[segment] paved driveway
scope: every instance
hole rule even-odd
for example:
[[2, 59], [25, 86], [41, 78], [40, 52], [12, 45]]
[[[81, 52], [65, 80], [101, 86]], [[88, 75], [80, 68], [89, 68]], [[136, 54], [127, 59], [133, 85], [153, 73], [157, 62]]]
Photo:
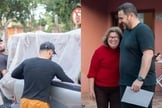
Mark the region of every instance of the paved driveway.
[[[85, 108], [97, 108], [95, 102], [91, 100], [89, 100], [88, 95], [89, 94], [82, 94], [82, 105], [85, 105]], [[156, 92], [153, 100], [153, 108], [162, 108], [162, 92]]]

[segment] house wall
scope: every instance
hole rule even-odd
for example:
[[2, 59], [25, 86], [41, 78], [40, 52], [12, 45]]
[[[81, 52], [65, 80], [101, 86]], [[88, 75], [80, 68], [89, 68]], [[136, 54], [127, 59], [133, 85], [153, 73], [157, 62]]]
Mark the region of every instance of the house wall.
[[104, 33], [108, 27], [108, 24], [110, 27], [110, 23], [109, 25], [107, 17], [106, 5], [107, 4], [106, 1], [104, 1], [101, 3], [97, 1], [93, 2], [90, 0], [83, 0], [82, 3], [82, 22], [81, 29], [82, 27], [81, 36], [82, 34], [81, 39], [81, 73], [81, 85], [82, 92], [87, 92], [88, 88], [88, 84], [86, 74], [87, 76], [88, 69], [90, 62], [91, 57], [96, 47], [100, 44], [102, 40], [101, 38], [104, 34]]
[[[87, 74], [91, 58], [94, 51], [101, 43], [102, 37], [104, 33], [107, 29], [108, 28], [112, 26], [112, 22], [111, 15], [112, 12], [116, 12], [119, 5], [124, 2], [131, 2], [135, 4], [138, 10], [150, 10], [148, 9], [154, 10], [154, 17], [153, 29], [155, 33], [155, 52], [160, 52], [162, 55], [162, 46], [161, 48], [162, 36], [161, 38], [162, 32], [161, 28], [162, 26], [162, 5], [161, 7], [162, 1], [160, 0], [156, 0], [156, 2], [153, 0], [139, 0], [141, 1], [133, 0], [119, 0], [121, 1], [113, 0], [95, 0], [97, 1], [91, 0], [81, 0], [82, 12], [82, 25], [81, 50], [81, 70], [82, 74], [81, 75], [82, 93], [84, 93], [88, 92], [88, 85]], [[157, 77], [162, 74], [162, 64], [156, 63], [156, 69]], [[158, 91], [162, 91], [162, 87], [161, 89], [158, 85], [156, 89]], [[149, 24], [149, 19], [147, 21]]]
[[23, 32], [23, 28], [21, 27], [8, 27], [7, 30], [7, 41], [13, 34], [22, 33]]

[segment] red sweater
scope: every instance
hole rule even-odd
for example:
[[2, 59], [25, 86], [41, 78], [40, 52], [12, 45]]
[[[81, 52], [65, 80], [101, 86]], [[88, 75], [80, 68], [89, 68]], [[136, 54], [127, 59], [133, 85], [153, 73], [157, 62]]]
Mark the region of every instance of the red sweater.
[[100, 46], [100, 47], [96, 49], [92, 57], [90, 66], [88, 75], [86, 76], [89, 78], [94, 78], [95, 80], [95, 84], [99, 86], [108, 87], [114, 87], [119, 86], [119, 51], [120, 53], [119, 48], [115, 49], [112, 49], [103, 45]]

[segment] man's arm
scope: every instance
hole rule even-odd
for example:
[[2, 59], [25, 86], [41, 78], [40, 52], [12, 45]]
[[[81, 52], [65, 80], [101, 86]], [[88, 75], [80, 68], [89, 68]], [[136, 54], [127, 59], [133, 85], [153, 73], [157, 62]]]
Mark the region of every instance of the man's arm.
[[153, 51], [154, 50], [147, 50], [143, 52], [142, 60], [141, 67], [139, 72], [139, 76], [140, 76], [145, 79], [147, 75], [151, 65], [153, 54], [154, 56]]
[[24, 79], [23, 72], [23, 64], [20, 64], [19, 66], [15, 68], [11, 75], [13, 78], [20, 79]]
[[67, 76], [61, 67], [58, 67], [58, 72], [57, 70], [56, 77], [59, 78], [61, 81], [73, 83], [75, 82]]
[[[147, 75], [151, 65], [153, 54], [154, 56], [153, 51], [154, 50], [145, 50], [143, 53], [141, 65], [139, 72], [139, 75], [137, 75], [143, 79], [145, 79]], [[139, 91], [143, 84], [143, 81], [135, 80], [132, 85], [132, 90], [135, 91]]]

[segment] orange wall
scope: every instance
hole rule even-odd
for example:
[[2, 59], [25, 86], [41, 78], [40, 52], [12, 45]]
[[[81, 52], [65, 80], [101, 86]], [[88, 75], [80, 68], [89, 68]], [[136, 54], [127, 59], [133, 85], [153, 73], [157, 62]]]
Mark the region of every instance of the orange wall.
[[[82, 61], [81, 66], [81, 71], [82, 71], [81, 75], [81, 79], [82, 91], [87, 91], [88, 83], [86, 82], [88, 82], [86, 77], [88, 69], [90, 62], [91, 57], [93, 53], [93, 52], [97, 46], [101, 43], [102, 39], [101, 38], [106, 30], [108, 25], [107, 15], [103, 5], [105, 5], [105, 3], [96, 3], [96, 1], [95, 0], [94, 4], [90, 4], [93, 3], [88, 0], [83, 0], [82, 3], [82, 16], [85, 16], [83, 17], [82, 18], [82, 30], [81, 35], [82, 33], [81, 42], [81, 56], [82, 54], [81, 61]], [[83, 2], [84, 1], [86, 2]]]
[[13, 34], [22, 33], [23, 32], [23, 28], [21, 27], [11, 27], [7, 28], [7, 41]]
[[[162, 55], [162, 47], [160, 47], [162, 40], [161, 36], [162, 34], [162, 30], [160, 29], [162, 26], [162, 5], [161, 7], [162, 1], [160, 0], [156, 0], [156, 2], [153, 0], [122, 0], [118, 1], [114, 0], [95, 0], [97, 1], [91, 0], [81, 0], [82, 10], [82, 24], [81, 51], [82, 51], [81, 58], [81, 70], [82, 74], [81, 77], [82, 89], [82, 93], [88, 92], [88, 83], [86, 75], [87, 75], [88, 70], [90, 62], [93, 52], [98, 45], [101, 44], [101, 40], [103, 35], [107, 28], [111, 27], [111, 12], [115, 12], [120, 4], [126, 1], [129, 2], [129, 1], [135, 4], [138, 10], [153, 9], [155, 10], [155, 19], [154, 23], [155, 39], [155, 52], [161, 52]], [[160, 65], [162, 65], [162, 64], [157, 64], [156, 67], [157, 76], [160, 76], [158, 75], [162, 74], [162, 70], [160, 70]], [[161, 88], [157, 87], [157, 90], [162, 90]]]

